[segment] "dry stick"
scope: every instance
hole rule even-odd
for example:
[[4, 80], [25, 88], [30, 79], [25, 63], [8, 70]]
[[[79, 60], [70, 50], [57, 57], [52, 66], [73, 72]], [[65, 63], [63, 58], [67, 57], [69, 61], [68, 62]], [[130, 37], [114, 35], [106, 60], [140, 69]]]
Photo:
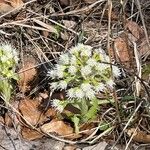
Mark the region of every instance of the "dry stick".
[[40, 60], [42, 61], [41, 56], [42, 55], [46, 62], [49, 62], [49, 60], [46, 56], [42, 51], [40, 47], [30, 38], [30, 36], [25, 33], [24, 34], [34, 46], [36, 48], [36, 52]]
[[125, 148], [125, 150], [128, 150], [128, 148], [130, 144], [132, 141], [133, 137], [134, 137], [140, 123], [141, 123], [142, 119], [140, 119], [140, 120], [132, 135], [130, 138], [130, 139], [127, 144]]
[[120, 139], [126, 129], [131, 121], [132, 121], [133, 118], [140, 107], [142, 105], [143, 101], [141, 101], [137, 107], [132, 115], [129, 119], [127, 123], [120, 134], [118, 138], [112, 147], [111, 150], [114, 150], [114, 148]]
[[[136, 59], [137, 72], [138, 74], [136, 75], [140, 78], [141, 78], [142, 70], [141, 63], [138, 51], [137, 52], [137, 47], [135, 42], [133, 42], [134, 49], [135, 61]], [[138, 98], [140, 96], [141, 86], [140, 81], [135, 75], [135, 82], [136, 90], [135, 94]]]
[[[108, 0], [108, 29], [107, 44], [107, 49], [109, 53], [109, 57], [111, 61], [110, 43], [110, 39], [111, 29], [111, 20], [112, 6], [112, 1], [110, 0]], [[117, 95], [115, 89], [113, 91], [113, 96], [115, 100], [115, 105], [117, 112], [118, 120], [120, 124], [121, 122], [120, 115], [118, 105]], [[112, 61], [110, 64], [111, 70], [112, 72]], [[113, 73], [112, 75], [113, 80], [114, 78]]]
[[145, 23], [142, 12], [141, 8], [141, 4], [140, 4], [139, 0], [136, 0], [139, 11], [142, 22], [143, 26], [146, 39], [149, 49], [149, 51], [147, 51], [144, 55], [145, 58], [143, 59], [146, 60], [147, 58], [150, 54], [150, 44], [148, 35], [147, 30], [145, 24]]
[[0, 16], [0, 19], [15, 11], [20, 9], [25, 6], [38, 0], [32, 0], [28, 2], [27, 2], [16, 8], [15, 8], [12, 10]]
[[59, 16], [70, 15], [79, 13], [83, 12], [88, 11], [100, 3], [105, 1], [107, 0], [100, 0], [96, 1], [95, 3], [93, 3], [90, 5], [86, 7], [76, 10], [70, 11], [66, 13], [58, 13], [60, 14], [56, 13], [51, 15], [52, 16]]

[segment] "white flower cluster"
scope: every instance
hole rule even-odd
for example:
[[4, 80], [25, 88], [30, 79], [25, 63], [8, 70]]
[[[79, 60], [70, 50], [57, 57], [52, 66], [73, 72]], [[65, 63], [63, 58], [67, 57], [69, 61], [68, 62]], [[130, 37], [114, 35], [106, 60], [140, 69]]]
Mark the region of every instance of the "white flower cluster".
[[16, 50], [14, 48], [13, 49], [11, 45], [7, 44], [3, 44], [1, 45], [0, 46], [0, 73], [2, 77], [11, 78], [13, 78], [14, 70], [15, 67], [18, 62], [18, 58]]
[[115, 84], [111, 77], [111, 75], [113, 72], [114, 77], [119, 77], [121, 73], [118, 67], [113, 65], [112, 67], [112, 73], [111, 71], [110, 63], [110, 59], [108, 55], [107, 56], [103, 49], [99, 49], [93, 50], [91, 46], [86, 45], [82, 44], [79, 44], [71, 49], [66, 53], [61, 55], [57, 64], [54, 68], [54, 69], [49, 71], [48, 74], [51, 78], [56, 80], [57, 81], [51, 83], [51, 89], [56, 90], [56, 89], [65, 90], [69, 99], [80, 99], [84, 98], [89, 99], [93, 99], [98, 92], [102, 92], [109, 89], [113, 88], [114, 84]]

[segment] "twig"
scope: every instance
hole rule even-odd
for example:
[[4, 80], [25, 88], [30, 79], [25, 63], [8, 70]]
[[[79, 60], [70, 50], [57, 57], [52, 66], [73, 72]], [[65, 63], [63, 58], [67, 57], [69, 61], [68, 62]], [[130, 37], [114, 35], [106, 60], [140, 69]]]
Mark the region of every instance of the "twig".
[[142, 100], [137, 107], [132, 115], [129, 119], [125, 126], [120, 134], [118, 138], [111, 148], [111, 150], [114, 150], [114, 148], [122, 136], [124, 132], [128, 126], [129, 124], [132, 120], [138, 110], [141, 106], [143, 102]]
[[146, 39], [147, 45], [148, 43], [149, 51], [147, 51], [144, 55], [144, 59], [145, 61], [150, 54], [150, 44], [148, 35], [147, 30], [146, 28], [144, 19], [141, 8], [141, 4], [140, 4], [139, 0], [136, 0], [139, 11], [141, 19], [143, 26]]
[[93, 3], [90, 5], [86, 7], [76, 10], [71, 11], [64, 13], [58, 13], [60, 14], [56, 13], [51, 15], [52, 16], [62, 16], [69, 15], [78, 14], [79, 13], [88, 11], [97, 5], [102, 2], [105, 2], [107, 0], [100, 0], [96, 1], [95, 3]]

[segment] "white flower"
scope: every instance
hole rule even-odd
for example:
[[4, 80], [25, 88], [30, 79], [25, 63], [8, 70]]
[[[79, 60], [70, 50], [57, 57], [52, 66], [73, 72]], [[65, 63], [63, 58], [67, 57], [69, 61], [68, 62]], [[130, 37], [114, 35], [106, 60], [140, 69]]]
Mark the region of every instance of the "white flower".
[[100, 54], [104, 56], [105, 55], [106, 55], [105, 51], [101, 48], [97, 49], [96, 48], [95, 52]]
[[89, 90], [85, 93], [85, 96], [89, 99], [93, 99], [95, 96], [95, 91], [91, 89]]
[[112, 79], [108, 79], [110, 80], [106, 81], [106, 83], [110, 88], [114, 88], [113, 87], [115, 84], [113, 80]]
[[70, 98], [74, 98], [75, 96], [75, 89], [72, 88], [68, 90], [67, 93], [67, 97]]
[[66, 66], [58, 64], [56, 64], [55, 69], [56, 70], [60, 71], [64, 71], [66, 68]]
[[66, 66], [61, 65], [57, 64], [54, 70], [56, 74], [57, 77], [59, 78], [63, 78], [64, 76], [64, 71], [66, 68]]
[[89, 91], [90, 89], [91, 91], [92, 86], [88, 83], [82, 83], [81, 85], [81, 89], [85, 92]]
[[70, 59], [70, 64], [72, 65], [76, 65], [77, 64], [77, 60], [75, 56], [73, 55]]
[[83, 91], [79, 88], [75, 90], [75, 97], [79, 99], [82, 99], [85, 95]]
[[12, 48], [13, 47], [9, 44], [4, 44], [0, 46], [0, 49], [3, 50], [4, 54], [9, 58], [7, 59], [14, 59], [16, 64], [18, 61], [18, 55], [16, 51], [16, 49]]
[[75, 75], [75, 74], [77, 71], [76, 67], [71, 65], [71, 67], [70, 65], [68, 71], [71, 75]]
[[58, 85], [58, 82], [53, 82], [50, 84], [50, 88], [53, 90], [57, 89]]
[[102, 62], [105, 62], [110, 63], [110, 59], [108, 55], [103, 55], [101, 59]]
[[62, 64], [69, 64], [69, 57], [67, 53], [65, 54], [61, 54], [59, 59], [59, 63]]
[[97, 63], [95, 59], [91, 58], [89, 58], [86, 63], [90, 66], [92, 67], [97, 65]]
[[84, 76], [86, 76], [90, 74], [91, 72], [91, 67], [88, 65], [87, 65], [81, 68], [81, 74]]
[[81, 52], [81, 56], [85, 56], [90, 57], [92, 53], [92, 47], [87, 45], [80, 44], [79, 47], [79, 48]]
[[58, 71], [60, 70], [56, 70], [56, 74], [58, 78], [63, 78], [64, 76], [64, 72], [62, 70]]
[[79, 50], [78, 46], [74, 46], [76, 47], [72, 47], [69, 52], [72, 54], [74, 54], [79, 52]]
[[56, 71], [55, 70], [52, 70], [48, 71], [47, 75], [48, 73], [48, 77], [49, 75], [53, 80], [56, 76]]
[[99, 71], [103, 71], [108, 68], [110, 68], [110, 65], [109, 64], [101, 63], [97, 63], [97, 65], [95, 67], [96, 70]]
[[56, 99], [53, 99], [52, 102], [52, 104], [51, 104], [53, 108], [54, 108], [60, 112], [60, 113], [64, 110], [64, 106], [62, 105], [60, 100]]
[[118, 67], [113, 65], [112, 68], [112, 70], [114, 77], [118, 77], [122, 74], [121, 73]]
[[9, 58], [5, 55], [2, 55], [4, 56], [0, 56], [2, 57], [0, 58], [3, 63], [7, 61], [8, 61]]
[[66, 89], [67, 87], [67, 82], [65, 80], [61, 80], [59, 83], [59, 88], [62, 89]]
[[106, 86], [102, 83], [99, 83], [98, 85], [94, 87], [96, 91], [96, 92], [103, 91], [104, 91], [105, 87]]

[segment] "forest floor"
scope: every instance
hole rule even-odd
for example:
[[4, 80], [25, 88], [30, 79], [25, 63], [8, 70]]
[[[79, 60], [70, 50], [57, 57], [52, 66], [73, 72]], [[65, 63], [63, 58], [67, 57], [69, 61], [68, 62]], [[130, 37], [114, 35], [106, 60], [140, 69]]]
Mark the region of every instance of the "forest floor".
[[[17, 50], [19, 59], [16, 71], [19, 77], [18, 81], [14, 83], [13, 93], [8, 106], [1, 98], [0, 100], [0, 150], [79, 150], [107, 150], [111, 149], [118, 150], [146, 150], [150, 149], [150, 39], [150, 0], [128, 0], [124, 1], [112, 0], [42, 0], [0, 0], [0, 43], [9, 43]], [[57, 113], [50, 103], [50, 81], [46, 74], [57, 61], [60, 54], [67, 51], [79, 43], [83, 43], [94, 48], [102, 48], [120, 68], [122, 75], [116, 82], [115, 92], [117, 101], [115, 105], [105, 105], [99, 114], [98, 120], [95, 120], [96, 123], [89, 123], [81, 125], [81, 133], [78, 134], [74, 133], [74, 129], [72, 124], [68, 120], [64, 120], [57, 117]], [[111, 128], [99, 130], [97, 125], [100, 119], [113, 123]], [[63, 99], [64, 95], [63, 91], [58, 91], [52, 94], [51, 99]]]

